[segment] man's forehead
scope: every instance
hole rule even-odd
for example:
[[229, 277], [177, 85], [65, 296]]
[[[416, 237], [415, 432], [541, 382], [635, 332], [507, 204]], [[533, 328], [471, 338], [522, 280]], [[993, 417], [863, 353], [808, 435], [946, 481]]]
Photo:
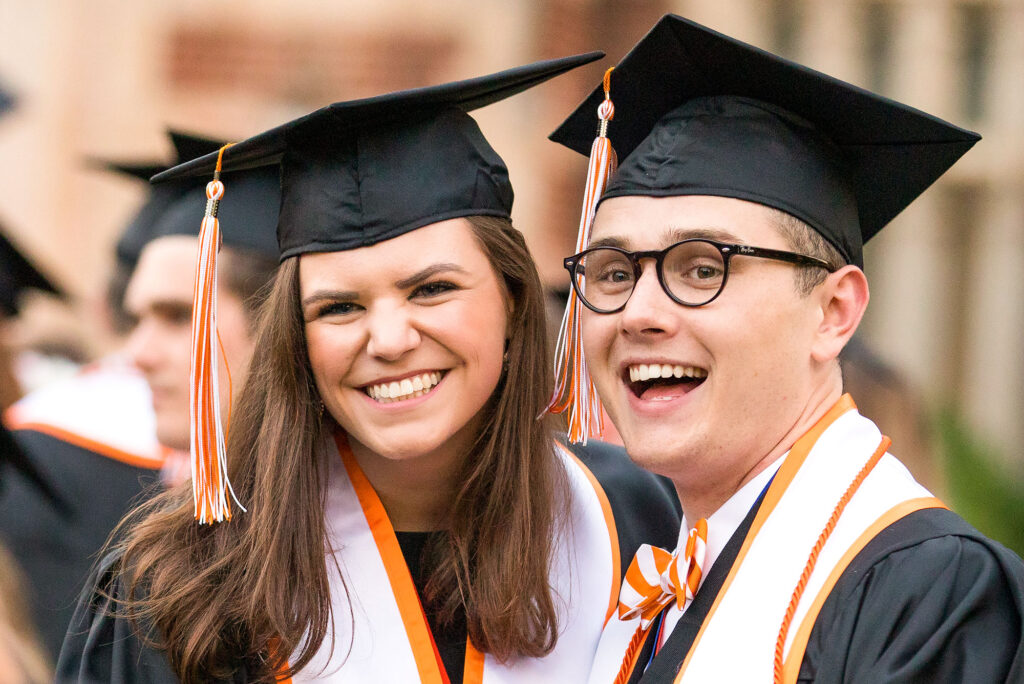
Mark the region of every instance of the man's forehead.
[[631, 196], [608, 198], [598, 207], [590, 242], [592, 246], [610, 245], [633, 249], [647, 249], [661, 247], [690, 238], [703, 238], [725, 242], [769, 246], [777, 245], [780, 237], [776, 210], [752, 202], [726, 197], [697, 195], [661, 197]]

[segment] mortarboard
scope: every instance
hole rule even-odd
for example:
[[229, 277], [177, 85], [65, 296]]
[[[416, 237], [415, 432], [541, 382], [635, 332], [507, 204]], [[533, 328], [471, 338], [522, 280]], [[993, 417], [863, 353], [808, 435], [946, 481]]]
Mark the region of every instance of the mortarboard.
[[[780, 209], [806, 222], [834, 245], [848, 262], [862, 267], [862, 246], [959, 159], [981, 137], [928, 114], [751, 46], [678, 16], [665, 15], [616, 67], [611, 79], [616, 118], [608, 124], [608, 137], [622, 161], [602, 198], [629, 195], [663, 196], [697, 194], [721, 195], [753, 201]], [[589, 151], [595, 125], [594, 112], [605, 95], [597, 88], [552, 135], [551, 139], [584, 154]]]
[[[509, 217], [513, 196], [505, 165], [466, 112], [491, 104], [537, 85], [557, 75], [600, 58], [603, 53], [590, 53], [573, 57], [544, 61], [473, 79], [386, 94], [365, 99], [335, 103], [229, 147], [223, 153], [223, 171], [272, 164], [281, 166], [282, 202], [278, 236], [282, 258], [305, 252], [343, 250], [373, 244], [425, 225], [458, 216], [485, 215]], [[199, 175], [209, 178], [218, 164], [218, 154], [210, 154], [156, 175], [154, 182]]]
[[[116, 244], [116, 255], [119, 262], [133, 268], [143, 248], [153, 238], [152, 231], [166, 211], [179, 199], [191, 189], [197, 189], [201, 192], [202, 184], [196, 178], [157, 186], [147, 186], [148, 195], [124, 229]], [[224, 142], [169, 129], [167, 133], [175, 152], [175, 158], [170, 164], [159, 161], [130, 161], [94, 160], [94, 164], [102, 169], [145, 182], [155, 174], [171, 166], [218, 149]]]
[[13, 316], [18, 313], [20, 296], [25, 290], [34, 289], [63, 297], [63, 293], [32, 264], [7, 238], [0, 229], [0, 316]]
[[203, 219], [193, 312], [193, 356], [191, 381], [193, 490], [196, 517], [202, 524], [231, 518], [230, 496], [234, 496], [227, 478], [223, 432], [216, 398], [217, 378], [216, 300], [214, 288], [219, 237], [218, 203], [233, 191], [220, 173], [268, 165], [280, 167], [281, 205], [277, 234], [281, 259], [305, 253], [347, 250], [375, 244], [439, 221], [477, 215], [509, 217], [514, 196], [506, 167], [467, 112], [515, 95], [560, 74], [600, 58], [603, 53], [590, 53], [567, 58], [543, 61], [482, 77], [329, 105], [300, 118], [157, 175], [154, 182], [214, 174], [214, 180], [207, 185], [207, 216]]
[[[276, 234], [281, 193], [279, 172], [276, 165], [225, 173], [221, 178], [230, 190], [219, 203], [219, 216], [223, 224], [221, 233], [223, 246], [250, 251], [272, 260], [278, 257], [278, 244]], [[200, 228], [199, 216], [207, 200], [204, 187], [197, 183], [192, 183], [157, 218], [149, 231], [146, 242], [170, 235], [198, 236]]]
[[[576, 251], [586, 248], [597, 207], [604, 198], [633, 195], [650, 196], [715, 195], [748, 200], [782, 210], [806, 222], [838, 250], [847, 263], [863, 266], [862, 246], [964, 154], [981, 137], [925, 113], [782, 58], [675, 15], [667, 15], [606, 75], [603, 83], [551, 134], [551, 139], [591, 158]], [[569, 411], [569, 440], [585, 442], [588, 435], [600, 435], [601, 408], [588, 375], [580, 341], [580, 305], [571, 292], [556, 350], [556, 387], [548, 409], [553, 412]], [[616, 151], [622, 162], [616, 171]]]

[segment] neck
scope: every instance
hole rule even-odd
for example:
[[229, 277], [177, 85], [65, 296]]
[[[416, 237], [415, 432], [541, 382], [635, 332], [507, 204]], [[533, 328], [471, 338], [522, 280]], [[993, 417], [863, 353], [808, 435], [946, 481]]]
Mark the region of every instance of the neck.
[[790, 426], [774, 444], [769, 445], [751, 460], [746, 461], [742, 470], [721, 474], [713, 479], [722, 484], [713, 488], [692, 486], [693, 482], [674, 482], [686, 522], [691, 525], [701, 518], [710, 517], [738, 491], [745, 485], [788, 452], [798, 440], [812, 428], [832, 407], [842, 396], [841, 381], [823, 386], [809, 396]]
[[354, 440], [350, 440], [350, 446], [354, 457], [379, 497], [395, 530], [412, 532], [433, 531], [443, 529], [452, 502], [457, 492], [458, 476], [465, 454], [464, 450], [445, 445], [432, 452], [407, 459], [391, 459], [380, 456]]

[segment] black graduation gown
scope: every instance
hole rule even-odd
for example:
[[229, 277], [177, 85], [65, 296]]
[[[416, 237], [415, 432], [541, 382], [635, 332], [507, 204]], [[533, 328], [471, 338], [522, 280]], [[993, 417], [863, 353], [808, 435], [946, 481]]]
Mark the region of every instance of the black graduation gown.
[[[98, 594], [95, 587], [105, 587], [107, 592], [119, 597], [120, 588], [116, 577], [111, 576], [109, 560], [92, 578], [77, 607], [58, 662], [56, 679], [58, 683], [171, 684], [177, 681], [163, 654], [146, 646], [125, 619], [114, 615], [109, 601]], [[604, 489], [614, 516], [619, 539], [622, 575], [642, 542], [673, 546], [677, 540], [681, 510], [671, 482], [636, 467], [621, 448], [598, 442], [591, 442], [587, 447], [573, 446], [572, 451], [594, 475]], [[464, 632], [443, 635], [439, 650], [444, 646], [443, 659], [449, 662], [458, 662], [453, 656], [461, 640], [463, 650], [466, 636]], [[233, 682], [249, 682], [248, 673], [256, 669], [241, 663]], [[404, 552], [409, 553], [417, 543], [407, 537]]]
[[[955, 514], [945, 509], [922, 509], [890, 525], [860, 551], [835, 585], [814, 623], [797, 681], [833, 684], [1024, 682], [1024, 563], [1012, 552], [988, 539]], [[713, 567], [691, 605], [645, 673], [630, 680], [648, 684], [673, 682], [755, 515], [757, 503]], [[742, 657], [742, 644], [737, 644], [736, 657]]]
[[62, 510], [31, 481], [20, 473], [8, 469], [0, 495], [0, 541], [9, 549], [27, 578], [28, 592], [26, 599], [47, 652], [56, 660], [77, 600], [100, 550], [115, 526], [132, 507], [159, 486], [159, 471], [126, 464], [37, 431], [15, 429], [12, 434], [21, 450], [55, 491], [67, 510]]

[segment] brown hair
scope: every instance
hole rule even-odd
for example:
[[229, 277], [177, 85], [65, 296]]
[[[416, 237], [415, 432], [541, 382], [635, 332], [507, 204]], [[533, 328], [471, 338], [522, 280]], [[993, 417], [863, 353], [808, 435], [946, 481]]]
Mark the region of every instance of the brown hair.
[[[846, 262], [837, 249], [818, 232], [805, 222], [781, 210], [769, 208], [775, 216], [777, 227], [792, 251], [826, 261], [833, 269], [840, 269]], [[806, 296], [826, 279], [829, 272], [823, 268], [811, 267], [799, 267], [794, 269], [797, 290], [801, 295]]]
[[[265, 664], [258, 676], [269, 682], [294, 652], [289, 672], [297, 672], [311, 660], [330, 631], [331, 613], [324, 518], [327, 442], [336, 425], [318, 415], [320, 404], [307, 354], [299, 295], [298, 258], [284, 261], [261, 313], [250, 372], [234, 411], [228, 446], [229, 473], [236, 492], [249, 510], [229, 523], [201, 528], [193, 519], [192, 495], [187, 485], [152, 499], [122, 524], [128, 531], [116, 569], [127, 591], [119, 609], [132, 620], [152, 623], [177, 675], [184, 683], [229, 678], [240, 662]], [[540, 281], [521, 234], [506, 220], [471, 216], [474, 234], [507, 288], [510, 312], [507, 374], [488, 403], [473, 457], [466, 459], [450, 513], [449, 534], [429, 549], [437, 563], [423, 593], [444, 622], [464, 607], [469, 635], [476, 647], [504, 661], [516, 656], [538, 657], [550, 652], [557, 638], [556, 609], [548, 578], [552, 542], [566, 516], [568, 480], [556, 456], [547, 423], [536, 419], [543, 409], [551, 386]]]

